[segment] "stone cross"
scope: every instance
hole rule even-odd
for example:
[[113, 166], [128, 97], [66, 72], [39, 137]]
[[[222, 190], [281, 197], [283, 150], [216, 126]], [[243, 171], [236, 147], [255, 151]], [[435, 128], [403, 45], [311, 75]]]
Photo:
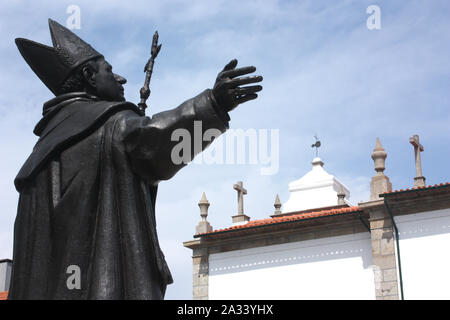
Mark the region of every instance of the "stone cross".
[[421, 157], [420, 153], [424, 151], [424, 147], [420, 144], [418, 135], [414, 135], [414, 136], [410, 138], [410, 142], [414, 147], [415, 158], [416, 176], [414, 179], [414, 186], [419, 187], [424, 187], [425, 185], [425, 178], [422, 174]]
[[234, 184], [233, 188], [238, 192], [238, 197], [237, 195], [238, 201], [238, 215], [244, 215], [244, 213], [243, 196], [247, 194], [247, 190], [244, 188], [243, 187], [243, 183], [244, 182], [240, 181], [236, 183], [238, 184]]

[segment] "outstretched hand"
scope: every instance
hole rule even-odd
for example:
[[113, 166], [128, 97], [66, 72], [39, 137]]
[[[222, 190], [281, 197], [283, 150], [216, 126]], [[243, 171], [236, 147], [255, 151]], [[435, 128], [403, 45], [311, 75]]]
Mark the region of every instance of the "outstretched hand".
[[236, 68], [238, 61], [234, 59], [230, 61], [218, 75], [214, 86], [212, 90], [214, 97], [219, 105], [228, 112], [234, 109], [240, 104], [257, 98], [258, 96], [256, 92], [262, 91], [262, 85], [257, 85], [240, 87], [242, 85], [260, 82], [263, 80], [263, 76], [258, 76], [238, 77], [240, 76], [255, 72], [257, 69], [253, 66], [244, 67], [240, 68]]

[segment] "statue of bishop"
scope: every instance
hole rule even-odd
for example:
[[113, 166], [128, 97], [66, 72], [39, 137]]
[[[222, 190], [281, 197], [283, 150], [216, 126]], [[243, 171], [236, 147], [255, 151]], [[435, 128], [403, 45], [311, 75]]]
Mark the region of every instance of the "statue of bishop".
[[[222, 133], [226, 131], [230, 119], [228, 113], [240, 104], [257, 98], [257, 92], [263, 88], [259, 85], [247, 85], [262, 81], [262, 76], [248, 75], [256, 71], [254, 67], [236, 68], [237, 60], [230, 61], [218, 75], [212, 89], [207, 89], [174, 109], [147, 117], [135, 104], [125, 101], [124, 90], [125, 78], [115, 73], [104, 56], [69, 30], [53, 20], [48, 20], [53, 46], [49, 46], [21, 38], [15, 39], [18, 49], [29, 66], [56, 97], [43, 104], [43, 116], [33, 131], [40, 138], [13, 182], [20, 195], [14, 230], [14, 247], [12, 276], [8, 299], [163, 299], [167, 285], [174, 282], [158, 242], [154, 209], [159, 181], [170, 179], [186, 164], [172, 161], [171, 150], [177, 142], [171, 140], [172, 131], [185, 128], [193, 135], [195, 121], [202, 121], [202, 130], [217, 129]], [[192, 147], [191, 160], [201, 150]], [[202, 149], [207, 147], [210, 142], [203, 142]]]

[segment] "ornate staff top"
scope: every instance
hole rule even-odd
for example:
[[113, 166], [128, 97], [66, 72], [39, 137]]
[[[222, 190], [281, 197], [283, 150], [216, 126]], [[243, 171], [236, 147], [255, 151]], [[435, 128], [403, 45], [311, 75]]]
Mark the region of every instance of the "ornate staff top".
[[145, 115], [145, 110], [147, 107], [146, 101], [150, 95], [151, 91], [149, 88], [154, 65], [154, 61], [158, 54], [161, 48], [161, 44], [158, 45], [158, 40], [159, 36], [157, 31], [154, 32], [151, 50], [151, 56], [145, 66], [144, 71], [146, 74], [144, 85], [140, 90], [140, 96], [141, 100], [138, 105]]

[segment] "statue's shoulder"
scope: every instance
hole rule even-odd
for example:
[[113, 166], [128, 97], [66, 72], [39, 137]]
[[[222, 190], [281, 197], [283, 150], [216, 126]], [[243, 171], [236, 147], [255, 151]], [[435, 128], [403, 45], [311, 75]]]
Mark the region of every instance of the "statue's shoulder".
[[140, 108], [133, 103], [125, 101], [123, 102], [114, 102], [116, 103], [107, 102], [105, 110], [107, 112], [111, 110], [111, 115], [108, 119], [108, 121], [126, 121], [130, 119], [137, 119], [145, 117], [142, 112]]
[[93, 114], [97, 121], [108, 122], [112, 122], [125, 121], [129, 118], [138, 118], [143, 116], [142, 111], [133, 103], [126, 101], [121, 102], [107, 101], [98, 100], [96, 101], [91, 101], [89, 104], [82, 107], [86, 114]]
[[134, 103], [125, 102], [124, 103], [116, 105], [112, 108], [117, 110], [111, 113], [105, 123], [106, 126], [114, 128], [114, 132], [116, 136], [124, 137], [128, 135], [131, 131], [135, 131], [139, 127], [146, 126], [144, 125], [152, 120], [143, 114], [141, 110]]

